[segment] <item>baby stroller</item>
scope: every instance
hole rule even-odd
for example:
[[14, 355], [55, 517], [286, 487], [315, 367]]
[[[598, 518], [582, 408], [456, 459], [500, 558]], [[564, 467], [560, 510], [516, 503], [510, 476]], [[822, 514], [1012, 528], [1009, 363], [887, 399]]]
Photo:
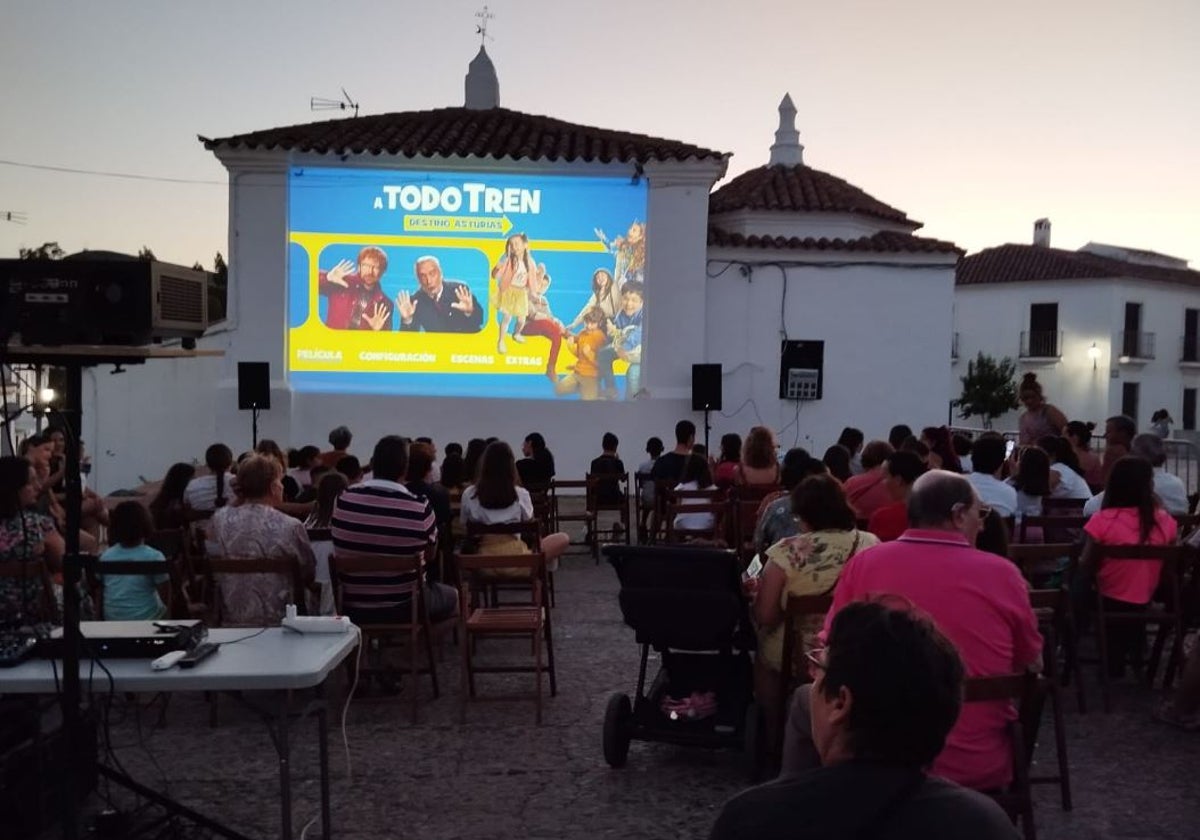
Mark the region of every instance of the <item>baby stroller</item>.
[[[608, 698], [603, 733], [604, 758], [611, 767], [624, 767], [631, 740], [742, 750], [747, 775], [754, 781], [763, 765], [764, 747], [761, 714], [753, 698], [753, 673], [749, 654], [755, 639], [741, 587], [740, 565], [734, 552], [709, 548], [609, 545], [602, 550], [616, 571], [621, 585], [619, 601], [625, 623], [635, 630], [641, 653], [637, 690], [633, 699], [619, 691]], [[647, 667], [651, 646], [660, 655], [661, 667], [646, 690]]]

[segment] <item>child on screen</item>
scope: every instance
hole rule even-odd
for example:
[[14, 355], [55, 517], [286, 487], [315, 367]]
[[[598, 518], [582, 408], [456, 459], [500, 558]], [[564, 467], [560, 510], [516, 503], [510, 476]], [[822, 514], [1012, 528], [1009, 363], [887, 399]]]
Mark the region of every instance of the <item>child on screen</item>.
[[604, 326], [608, 319], [603, 310], [598, 307], [592, 307], [583, 313], [584, 329], [577, 338], [568, 338], [568, 345], [577, 357], [573, 372], [559, 380], [555, 386], [555, 392], [560, 395], [579, 393], [582, 400], [595, 400], [599, 398], [599, 372], [597, 364], [598, 355], [602, 347], [609, 342]]
[[514, 342], [523, 343], [522, 329], [529, 312], [529, 282], [536, 272], [536, 263], [528, 247], [528, 237], [523, 233], [516, 233], [507, 238], [504, 254], [491, 272], [498, 285], [498, 309], [501, 319], [497, 349], [500, 354], [508, 352], [505, 341], [509, 325], [513, 324], [514, 328], [512, 337]]

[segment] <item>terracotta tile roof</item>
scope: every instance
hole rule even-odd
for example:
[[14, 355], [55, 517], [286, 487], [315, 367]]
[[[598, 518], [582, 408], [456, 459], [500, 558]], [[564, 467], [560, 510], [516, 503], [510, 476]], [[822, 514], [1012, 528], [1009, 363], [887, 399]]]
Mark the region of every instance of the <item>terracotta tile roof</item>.
[[416, 157], [480, 157], [543, 160], [630, 162], [705, 160], [723, 161], [727, 154], [672, 140], [569, 123], [561, 120], [504, 109], [474, 110], [459, 107], [364, 116], [275, 128], [215, 139], [200, 137], [207, 149], [290, 150], [323, 154], [383, 154]]
[[854, 213], [919, 227], [921, 223], [909, 219], [905, 213], [879, 201], [862, 190], [840, 178], [804, 165], [790, 166], [776, 165], [760, 167], [741, 174], [714, 192], [710, 198], [710, 214], [722, 213], [741, 209], [800, 212], [833, 212]]
[[1188, 269], [1178, 269], [1132, 263], [1088, 253], [1028, 245], [1007, 244], [985, 250], [961, 259], [956, 275], [956, 285], [970, 285], [1030, 281], [1111, 278], [1123, 277], [1200, 287], [1200, 272]]
[[897, 232], [881, 232], [872, 236], [853, 239], [834, 238], [750, 236], [729, 232], [712, 225], [708, 230], [708, 246], [721, 247], [792, 250], [893, 253], [926, 253], [963, 254], [962, 250], [952, 243], [931, 238], [919, 237]]

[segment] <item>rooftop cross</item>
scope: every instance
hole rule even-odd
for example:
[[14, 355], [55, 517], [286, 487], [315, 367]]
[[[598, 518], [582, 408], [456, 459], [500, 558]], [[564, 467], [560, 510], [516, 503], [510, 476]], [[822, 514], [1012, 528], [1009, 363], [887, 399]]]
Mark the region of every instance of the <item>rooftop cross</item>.
[[481, 37], [481, 46], [483, 46], [490, 37], [487, 32], [488, 25], [488, 21], [494, 19], [495, 15], [489, 11], [488, 6], [484, 4], [484, 7], [474, 16], [481, 21], [476, 28], [477, 32]]

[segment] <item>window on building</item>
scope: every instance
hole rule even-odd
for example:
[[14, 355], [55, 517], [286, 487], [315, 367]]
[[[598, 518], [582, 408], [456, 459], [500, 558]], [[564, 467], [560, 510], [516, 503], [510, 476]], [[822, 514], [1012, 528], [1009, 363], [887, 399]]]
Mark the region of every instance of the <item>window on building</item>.
[[1185, 310], [1183, 346], [1181, 360], [1187, 362], [1200, 362], [1200, 309], [1189, 308]]
[[1198, 389], [1194, 388], [1184, 388], [1183, 393], [1182, 429], [1186, 431], [1196, 431], [1196, 420], [1197, 398]]
[[1138, 303], [1126, 302], [1125, 307], [1124, 329], [1122, 343], [1122, 356], [1140, 358], [1146, 355], [1142, 350], [1140, 345], [1142, 317], [1142, 304]]
[[1122, 396], [1121, 413], [1126, 416], [1138, 421], [1139, 415], [1139, 396], [1140, 388], [1139, 383], [1133, 382], [1124, 382], [1122, 390]]
[[1030, 306], [1029, 334], [1025, 355], [1032, 357], [1055, 357], [1059, 356], [1058, 339], [1058, 303], [1035, 303]]

